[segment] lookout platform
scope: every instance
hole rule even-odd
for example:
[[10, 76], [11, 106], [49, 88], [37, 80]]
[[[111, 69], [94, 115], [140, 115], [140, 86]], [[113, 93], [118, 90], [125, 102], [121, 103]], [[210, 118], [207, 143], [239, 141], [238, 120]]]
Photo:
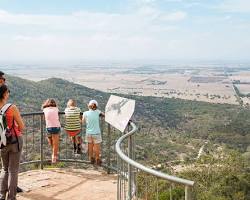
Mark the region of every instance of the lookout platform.
[[99, 169], [61, 169], [55, 168], [57, 169], [53, 169], [35, 170], [29, 171], [19, 174], [19, 186], [25, 191], [17, 195], [17, 200], [68, 200], [66, 199], [75, 200], [101, 200], [116, 200], [117, 184], [117, 179], [116, 175], [107, 175], [103, 170]]

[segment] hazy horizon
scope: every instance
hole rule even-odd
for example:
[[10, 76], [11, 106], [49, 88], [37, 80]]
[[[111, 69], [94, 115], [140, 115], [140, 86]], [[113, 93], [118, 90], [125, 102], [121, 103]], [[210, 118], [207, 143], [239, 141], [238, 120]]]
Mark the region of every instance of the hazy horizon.
[[31, 61], [15, 62], [11, 61], [0, 61], [0, 69], [4, 70], [4, 68], [16, 68], [29, 67], [34, 68], [41, 67], [48, 68], [52, 67], [56, 68], [73, 67], [102, 67], [106, 68], [111, 67], [123, 67], [121, 66], [128, 67], [150, 67], [154, 68], [159, 66], [168, 68], [177, 67], [186, 67], [190, 68], [200, 66], [198, 67], [203, 67], [207, 68], [212, 67], [246, 67], [246, 68], [250, 67], [250, 60], [193, 60], [144, 60], [146, 61], [140, 60], [101, 60], [77, 61], [79, 60], [71, 61], [35, 61], [37, 62]]

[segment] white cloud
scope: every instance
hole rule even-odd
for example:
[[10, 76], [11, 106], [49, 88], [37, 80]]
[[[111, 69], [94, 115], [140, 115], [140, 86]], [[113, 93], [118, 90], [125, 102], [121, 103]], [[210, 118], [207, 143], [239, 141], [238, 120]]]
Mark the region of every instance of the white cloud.
[[250, 1], [248, 0], [225, 0], [219, 5], [219, 9], [226, 12], [238, 12], [249, 13], [250, 11]]
[[12, 57], [12, 59], [27, 59], [31, 58], [44, 59], [74, 59], [87, 58], [91, 59], [104, 58], [109, 58], [126, 59], [138, 57], [143, 58], [152, 55], [152, 49], [157, 50], [157, 46], [160, 45], [159, 38], [167, 39], [164, 34], [173, 32], [178, 29], [177, 24], [167, 23], [172, 21], [181, 20], [182, 12], [174, 12], [166, 13], [148, 6], [144, 6], [132, 13], [123, 14], [115, 13], [102, 13], [81, 11], [66, 15], [21, 14], [17, 14], [4, 11], [0, 11], [0, 29], [5, 28], [5, 35], [2, 31], [0, 34], [0, 59]]
[[139, 9], [137, 13], [143, 17], [148, 17], [148, 19], [155, 20], [171, 21], [173, 22], [185, 20], [187, 17], [187, 13], [182, 11], [166, 12], [160, 11], [152, 7], [148, 6], [144, 6]]
[[28, 36], [21, 35], [17, 35], [13, 37], [13, 40], [16, 41], [28, 41], [34, 39], [32, 37]]
[[[80, 11], [65, 15], [25, 14], [18, 14], [0, 10], [0, 60], [6, 59], [17, 60], [75, 60], [86, 59], [91, 60], [101, 59], [120, 60], [143, 59], [182, 59], [224, 57], [230, 54], [230, 57], [245, 56], [250, 48], [250, 42], [245, 42], [249, 32], [244, 29], [245, 35], [242, 35], [243, 29], [235, 30], [234, 24], [230, 28], [230, 24], [224, 25], [226, 20], [231, 21], [231, 17], [228, 15], [224, 17], [220, 23], [221, 27], [218, 31], [216, 24], [218, 20], [213, 19], [207, 23], [208, 28], [202, 25], [205, 24], [202, 17], [200, 23], [191, 21], [206, 29], [197, 31], [197, 27], [192, 26], [189, 20], [193, 16], [181, 10], [170, 11], [164, 11], [151, 5], [155, 1], [144, 1], [145, 4], [129, 13], [108, 13]], [[213, 23], [215, 32], [209, 26]], [[235, 35], [226, 35], [230, 33]]]
[[163, 0], [166, 2], [183, 2], [183, 0]]
[[143, 3], [151, 3], [157, 1], [155, 0], [137, 0], [138, 2]]
[[154, 4], [157, 0], [135, 0], [135, 3], [140, 6], [141, 5], [149, 5], [150, 3], [150, 5]]
[[137, 12], [138, 14], [148, 16], [152, 15], [150, 16], [155, 15], [159, 15], [160, 11], [155, 8], [151, 6], [143, 6], [139, 8]]
[[[11, 40], [0, 40], [1, 45], [5, 46], [5, 49], [0, 48], [0, 53], [2, 58], [6, 57], [11, 58], [11, 60], [28, 60], [31, 59], [52, 60], [77, 59], [75, 60], [84, 59], [123, 59], [140, 58], [144, 58], [150, 55], [151, 49], [155, 42], [153, 38], [147, 37], [141, 37], [137, 36], [129, 37], [122, 37], [117, 35], [113, 36], [111, 35], [95, 34], [94, 36], [88, 37], [81, 36], [77, 37], [62, 37], [64, 36], [55, 37], [57, 36], [31, 37], [28, 38], [19, 36], [18, 38], [14, 38]], [[15, 59], [10, 56], [15, 56]]]
[[[69, 15], [39, 15], [21, 14], [17, 14], [9, 13], [4, 11], [0, 11], [0, 25], [11, 25], [12, 30], [14, 28], [18, 31], [22, 26], [27, 28], [27, 32], [31, 34], [34, 26], [39, 30], [41, 34], [46, 33], [51, 33], [61, 31], [61, 34], [68, 33], [70, 34], [83, 33], [83, 32], [91, 34], [93, 32], [110, 32], [119, 34], [123, 32], [126, 34], [130, 33], [141, 32], [145, 32], [145, 28], [146, 26], [149, 30], [153, 27], [154, 23], [159, 23], [163, 19], [169, 21], [177, 21], [185, 19], [186, 15], [184, 12], [180, 11], [169, 13], [165, 13], [163, 12], [148, 6], [149, 7], [143, 7], [133, 13], [129, 14], [107, 13], [100, 13], [80, 11], [81, 12], [75, 12]], [[162, 24], [162, 27], [167, 26], [167, 24]]]
[[180, 21], [186, 19], [187, 15], [188, 14], [182, 11], [176, 11], [178, 12], [169, 13], [171, 14], [166, 14], [162, 16], [162, 19], [168, 21]]

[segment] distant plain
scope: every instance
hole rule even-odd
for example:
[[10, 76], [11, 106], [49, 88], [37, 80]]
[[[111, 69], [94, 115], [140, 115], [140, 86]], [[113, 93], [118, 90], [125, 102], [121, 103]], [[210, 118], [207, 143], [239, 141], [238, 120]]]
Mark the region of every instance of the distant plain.
[[[46, 79], [52, 77], [62, 78], [91, 88], [106, 92], [126, 94], [146, 96], [152, 96], [193, 100], [214, 103], [239, 104], [238, 98], [233, 86], [234, 83], [240, 92], [245, 95], [250, 94], [250, 67], [236, 67], [200, 66], [141, 66], [137, 67], [111, 66], [80, 66], [63, 67], [37, 66], [8, 67], [8, 68], [4, 70], [7, 74], [18, 76], [22, 78], [37, 81]], [[249, 104], [250, 98], [248, 97], [242, 97], [243, 104]]]

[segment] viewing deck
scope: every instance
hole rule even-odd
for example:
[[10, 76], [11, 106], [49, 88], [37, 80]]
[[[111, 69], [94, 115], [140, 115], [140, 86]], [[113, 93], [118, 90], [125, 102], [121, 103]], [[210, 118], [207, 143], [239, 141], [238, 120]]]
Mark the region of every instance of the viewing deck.
[[[42, 112], [36, 113], [27, 113], [22, 115], [27, 125], [28, 125], [24, 134], [24, 142], [20, 168], [22, 172], [19, 177], [19, 186], [25, 191], [17, 196], [19, 200], [65, 200], [69, 199], [74, 200], [79, 200], [83, 199], [91, 200], [99, 199], [106, 200], [130, 200], [137, 199], [158, 200], [160, 192], [167, 191], [169, 196], [169, 200], [174, 198], [174, 190], [183, 190], [181, 199], [190, 200], [194, 182], [189, 180], [169, 175], [149, 168], [137, 162], [136, 161], [136, 148], [135, 135], [137, 128], [135, 124], [131, 122], [123, 133], [101, 120], [101, 126], [103, 142], [102, 145], [102, 167], [92, 166], [86, 153], [77, 156], [73, 154], [72, 144], [68, 137], [63, 131], [64, 119], [64, 113], [60, 113], [60, 120], [62, 124], [62, 133], [60, 134], [59, 163], [51, 167], [48, 168], [51, 162], [51, 150], [46, 141], [44, 117]], [[83, 133], [86, 127], [82, 127]]]
[[107, 200], [115, 200], [117, 191], [117, 175], [107, 175], [107, 173], [100, 168], [96, 169], [92, 168], [88, 169], [63, 169], [55, 168], [53, 169], [35, 170], [24, 172], [19, 175], [19, 185], [24, 191], [23, 193], [19, 193], [17, 197], [20, 200], [64, 200], [68, 199], [73, 200], [100, 200], [98, 199]]

